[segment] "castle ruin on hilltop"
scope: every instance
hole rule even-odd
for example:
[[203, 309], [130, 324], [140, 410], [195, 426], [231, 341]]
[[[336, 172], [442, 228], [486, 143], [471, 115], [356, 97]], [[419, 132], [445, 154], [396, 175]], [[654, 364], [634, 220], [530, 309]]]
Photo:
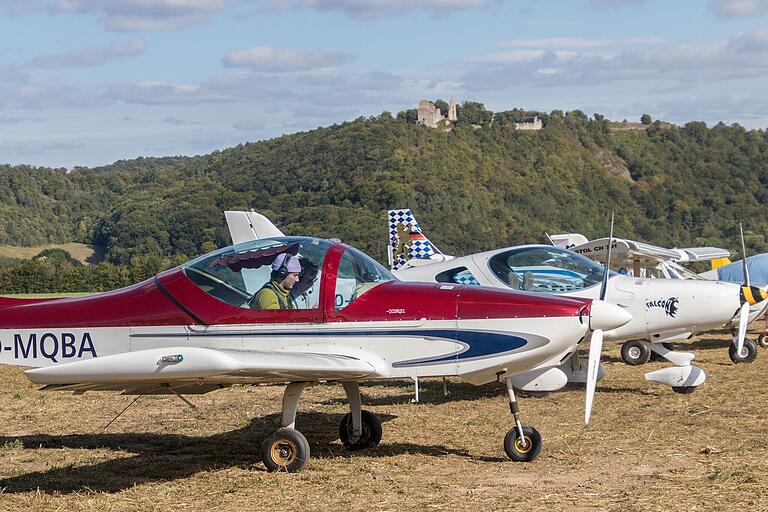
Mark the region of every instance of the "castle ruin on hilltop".
[[431, 101], [426, 100], [422, 100], [419, 102], [417, 114], [417, 124], [422, 124], [428, 127], [437, 128], [439, 123], [444, 122], [449, 123], [457, 121], [457, 113], [456, 109], [457, 105], [456, 100], [452, 97], [449, 104], [448, 114], [445, 118], [440, 109], [435, 106]]
[[[453, 96], [450, 100], [447, 116], [444, 116], [441, 110], [432, 102], [428, 100], [421, 100], [418, 105], [417, 112], [417, 124], [423, 125], [432, 128], [441, 128], [445, 131], [450, 131], [453, 123], [457, 122], [457, 103]], [[535, 116], [526, 117], [514, 122], [515, 129], [520, 130], [534, 131], [541, 130], [543, 126], [542, 120]], [[489, 122], [492, 124], [495, 117], [495, 113]], [[475, 129], [481, 126], [472, 124]]]

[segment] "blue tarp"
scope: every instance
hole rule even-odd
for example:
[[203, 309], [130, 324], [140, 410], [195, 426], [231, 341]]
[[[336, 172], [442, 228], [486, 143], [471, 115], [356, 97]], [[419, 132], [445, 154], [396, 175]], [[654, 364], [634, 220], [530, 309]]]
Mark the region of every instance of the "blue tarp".
[[[749, 274], [751, 285], [764, 285], [768, 284], [768, 253], [764, 253], [753, 256], [747, 258], [747, 267]], [[743, 283], [743, 260], [740, 260], [721, 267], [717, 269], [718, 277], [719, 280], [739, 283]]]

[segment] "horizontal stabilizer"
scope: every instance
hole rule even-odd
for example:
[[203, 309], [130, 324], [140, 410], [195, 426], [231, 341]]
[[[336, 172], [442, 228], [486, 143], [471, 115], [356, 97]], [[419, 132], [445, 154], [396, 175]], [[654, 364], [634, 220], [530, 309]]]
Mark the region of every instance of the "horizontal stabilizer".
[[24, 373], [34, 384], [127, 384], [123, 389], [141, 382], [156, 383], [202, 379], [216, 381], [216, 377], [240, 377], [263, 381], [322, 380], [361, 378], [374, 372], [373, 366], [364, 361], [346, 356], [291, 352], [263, 352], [213, 349], [193, 347], [170, 347], [136, 351], [28, 370]]

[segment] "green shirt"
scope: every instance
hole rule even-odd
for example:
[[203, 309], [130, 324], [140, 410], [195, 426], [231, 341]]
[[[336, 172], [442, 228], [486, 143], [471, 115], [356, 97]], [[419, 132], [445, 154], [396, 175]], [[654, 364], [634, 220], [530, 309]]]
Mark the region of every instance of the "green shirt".
[[[251, 308], [263, 310], [286, 309], [292, 309], [292, 303], [290, 297], [290, 291], [285, 289], [277, 281], [273, 280], [258, 291], [251, 302]], [[285, 306], [281, 308], [281, 302]]]

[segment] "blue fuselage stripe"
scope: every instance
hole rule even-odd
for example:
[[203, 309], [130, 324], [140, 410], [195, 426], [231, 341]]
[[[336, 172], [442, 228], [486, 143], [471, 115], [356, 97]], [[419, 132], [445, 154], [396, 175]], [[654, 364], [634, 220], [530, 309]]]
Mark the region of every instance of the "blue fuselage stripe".
[[334, 337], [415, 337], [439, 339], [460, 344], [464, 348], [450, 354], [393, 363], [393, 367], [405, 367], [418, 366], [424, 364], [438, 364], [446, 362], [467, 360], [494, 356], [521, 348], [529, 342], [521, 336], [488, 331], [477, 331], [458, 329], [388, 329], [386, 330], [361, 330], [357, 331], [341, 330], [293, 331], [258, 332], [248, 331], [226, 332], [142, 334], [134, 334], [130, 337], [148, 338], [153, 337], [226, 337], [233, 336], [244, 337], [317, 337], [321, 338]]

